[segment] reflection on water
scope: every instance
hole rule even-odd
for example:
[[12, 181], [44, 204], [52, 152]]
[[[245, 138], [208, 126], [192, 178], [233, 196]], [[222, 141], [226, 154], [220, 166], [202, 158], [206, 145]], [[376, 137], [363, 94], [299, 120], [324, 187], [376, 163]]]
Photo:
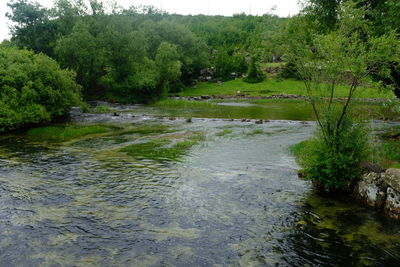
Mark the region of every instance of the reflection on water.
[[[297, 165], [288, 151], [289, 146], [307, 138], [313, 130], [312, 124], [286, 121], [273, 121], [260, 125], [219, 120], [197, 121], [193, 122], [152, 120], [139, 122], [129, 117], [126, 121], [106, 122], [120, 127], [115, 132], [102, 135], [86, 136], [69, 142], [57, 143], [17, 134], [3, 137], [0, 144], [0, 266], [55, 266], [60, 265], [83, 266], [207, 266], [216, 265], [261, 266], [288, 265], [293, 266], [318, 265], [362, 265], [395, 264], [400, 259], [399, 227], [360, 206], [349, 204], [348, 200], [336, 201], [314, 194], [309, 183], [298, 179], [296, 173]], [[187, 150], [180, 161], [158, 161], [146, 156], [136, 158], [121, 151], [125, 147], [154, 140], [170, 140], [165, 146], [183, 141], [201, 133], [206, 136]], [[229, 128], [224, 135], [217, 134]]]

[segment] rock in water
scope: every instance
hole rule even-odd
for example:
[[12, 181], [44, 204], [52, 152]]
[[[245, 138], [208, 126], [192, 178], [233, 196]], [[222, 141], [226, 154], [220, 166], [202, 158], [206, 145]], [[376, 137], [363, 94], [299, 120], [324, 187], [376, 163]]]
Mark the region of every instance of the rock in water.
[[389, 186], [387, 189], [387, 197], [385, 203], [384, 212], [390, 217], [399, 220], [400, 218], [400, 169], [389, 169], [382, 175], [384, 180]]
[[356, 198], [360, 200], [369, 206], [381, 210], [385, 204], [387, 188], [388, 188], [387, 184], [382, 180], [381, 174], [372, 172], [363, 176], [363, 177], [356, 186], [354, 191]]
[[395, 190], [395, 191], [400, 192], [400, 169], [396, 169], [393, 168], [389, 169], [383, 174], [383, 178], [386, 183]]

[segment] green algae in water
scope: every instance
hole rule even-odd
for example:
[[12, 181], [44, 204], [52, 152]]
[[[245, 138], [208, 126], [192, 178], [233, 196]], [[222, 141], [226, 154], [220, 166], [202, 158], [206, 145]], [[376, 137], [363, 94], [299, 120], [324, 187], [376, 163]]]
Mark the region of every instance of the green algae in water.
[[251, 132], [246, 134], [249, 135], [251, 135], [249, 136], [254, 135], [262, 134], [265, 132], [261, 129], [256, 129]]
[[228, 135], [233, 133], [233, 130], [229, 129], [225, 129], [221, 131], [217, 133], [216, 132], [216, 136], [223, 136]]
[[[297, 227], [299, 229], [295, 232], [290, 245], [294, 247], [303, 256], [312, 261], [319, 258], [327, 265], [352, 266], [376, 266], [378, 257], [381, 263], [386, 263], [391, 266], [395, 261], [393, 257], [399, 249], [400, 239], [399, 231], [400, 229], [397, 223], [383, 217], [377, 213], [374, 213], [345, 196], [333, 198], [331, 196], [322, 194], [312, 191], [301, 206], [301, 213]], [[303, 252], [305, 245], [312, 254], [308, 255]], [[323, 256], [332, 254], [330, 258]]]
[[138, 159], [149, 159], [157, 161], [179, 161], [182, 156], [186, 154], [191, 147], [199, 142], [193, 138], [188, 140], [182, 141], [176, 143], [171, 146], [172, 141], [166, 139], [160, 140], [153, 140], [145, 143], [135, 144], [126, 147], [120, 150], [121, 152], [125, 152], [129, 155]]
[[68, 125], [64, 126], [50, 126], [35, 128], [31, 129], [26, 132], [26, 135], [43, 139], [59, 141], [66, 141], [81, 137], [92, 134], [97, 134], [109, 132], [112, 129], [109, 127], [94, 125], [83, 126], [77, 125]]

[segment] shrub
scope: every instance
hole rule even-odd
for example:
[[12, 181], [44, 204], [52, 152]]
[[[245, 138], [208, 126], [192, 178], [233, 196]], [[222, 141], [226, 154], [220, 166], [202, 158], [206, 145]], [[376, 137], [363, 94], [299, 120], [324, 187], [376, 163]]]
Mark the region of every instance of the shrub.
[[81, 105], [81, 88], [75, 81], [75, 74], [67, 70], [62, 70], [56, 62], [43, 54], [38, 54], [25, 50], [20, 50], [16, 48], [0, 46], [0, 132], [12, 130], [32, 124], [36, 124], [50, 121], [55, 118], [65, 115], [69, 110], [71, 106]]
[[395, 120], [400, 118], [400, 100], [398, 99], [389, 99], [381, 104], [379, 111], [382, 119], [387, 120]]
[[262, 72], [257, 65], [256, 66], [255, 60], [252, 60], [250, 65], [249, 70], [247, 75], [243, 80], [248, 83], [258, 83], [264, 80], [264, 76]]
[[346, 116], [339, 131], [326, 136], [329, 138], [325, 138], [319, 129], [314, 138], [308, 141], [294, 147], [293, 151], [298, 157], [298, 162], [304, 169], [304, 173], [307, 178], [312, 180], [319, 186], [326, 191], [337, 190], [349, 190], [356, 180], [361, 177], [360, 161], [367, 158], [369, 149], [369, 135], [365, 126], [359, 123], [355, 123], [349, 116]]

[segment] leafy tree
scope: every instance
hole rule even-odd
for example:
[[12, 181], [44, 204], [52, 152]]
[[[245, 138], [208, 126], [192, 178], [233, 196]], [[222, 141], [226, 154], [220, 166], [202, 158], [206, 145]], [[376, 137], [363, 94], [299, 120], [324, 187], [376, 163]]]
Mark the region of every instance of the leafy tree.
[[[350, 114], [351, 103], [361, 85], [382, 88], [382, 83], [373, 81], [372, 75], [390, 76], [390, 63], [393, 59], [400, 60], [400, 47], [396, 37], [392, 32], [378, 37], [371, 35], [371, 27], [364, 19], [369, 10], [355, 7], [353, 3], [347, 3], [342, 6], [340, 15], [341, 19], [337, 30], [325, 35], [317, 35], [311, 46], [305, 41], [294, 43], [289, 53], [290, 60], [296, 64], [296, 68], [305, 83], [308, 96], [318, 122], [319, 132], [314, 143], [323, 144], [314, 146], [307, 158], [316, 160], [305, 161], [305, 170], [309, 177], [328, 189], [344, 188], [350, 185], [353, 179], [357, 178], [360, 170], [359, 163], [365, 156], [365, 136], [357, 125], [353, 123]], [[338, 85], [348, 85], [348, 95], [344, 103], [336, 103], [333, 98]], [[323, 157], [327, 158], [321, 162]]]
[[[384, 1], [378, 0], [308, 0], [308, 4], [304, 10], [306, 15], [312, 22], [315, 26], [314, 29], [320, 32], [327, 33], [336, 29], [341, 19], [339, 14], [341, 4], [352, 4], [357, 8], [368, 11], [364, 15], [364, 22], [370, 25], [370, 35], [378, 37], [384, 35], [389, 32], [395, 32], [400, 33], [400, 22], [398, 18], [398, 15], [400, 11], [400, 3], [396, 0], [388, 0]], [[386, 76], [375, 75], [375, 79], [382, 82], [386, 85], [390, 87], [392, 86], [395, 93], [400, 98], [400, 67], [395, 61], [391, 61], [390, 71], [392, 75]]]
[[82, 105], [80, 92], [81, 88], [74, 80], [75, 76], [73, 72], [60, 69], [59, 65], [53, 60], [42, 54], [35, 54], [27, 50], [19, 50], [14, 47], [8, 47], [0, 46], [0, 132], [8, 131], [33, 124], [48, 122], [55, 118], [66, 115], [71, 106]]
[[101, 76], [105, 74], [104, 72], [105, 58], [103, 50], [99, 46], [98, 41], [89, 31], [89, 27], [82, 22], [78, 22], [73, 29], [72, 33], [59, 39], [55, 48], [55, 54], [62, 67], [74, 70], [77, 74], [77, 80], [86, 90], [88, 94], [95, 91], [98, 87], [98, 81]]
[[235, 73], [238, 77], [247, 71], [247, 65], [243, 54], [237, 52], [231, 51], [227, 51], [222, 48], [216, 53], [215, 66], [215, 76], [223, 80], [229, 80], [233, 78], [232, 74]]
[[244, 79], [245, 82], [250, 83], [258, 83], [264, 80], [264, 76], [262, 72], [259, 68], [256, 63], [256, 59], [255, 61], [254, 57], [251, 61], [248, 73], [246, 77]]
[[177, 46], [166, 42], [162, 42], [159, 47], [155, 58], [155, 62], [158, 68], [160, 75], [160, 82], [165, 94], [170, 90], [175, 91], [179, 88], [170, 88], [171, 84], [175, 82], [180, 78], [181, 74], [181, 63], [179, 60], [179, 54], [177, 50]]

